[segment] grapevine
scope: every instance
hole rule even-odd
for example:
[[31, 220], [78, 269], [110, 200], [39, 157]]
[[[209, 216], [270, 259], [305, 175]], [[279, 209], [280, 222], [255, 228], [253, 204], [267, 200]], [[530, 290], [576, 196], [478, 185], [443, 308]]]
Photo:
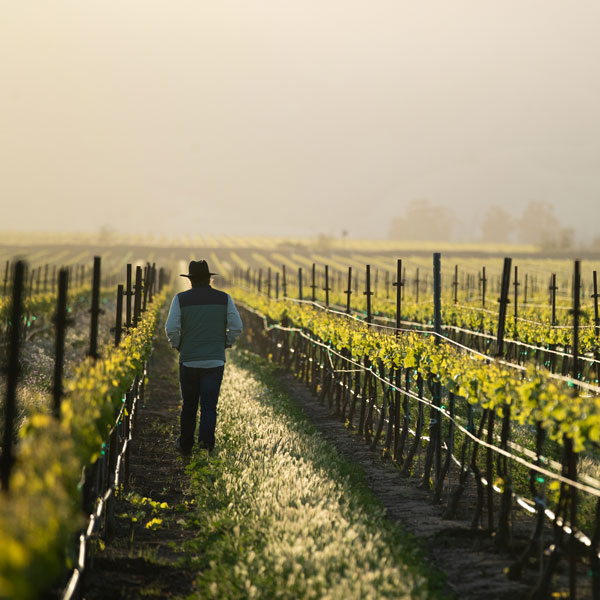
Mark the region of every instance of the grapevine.
[[363, 323], [349, 320], [307, 305], [302, 305], [289, 301], [274, 301], [260, 295], [236, 289], [235, 297], [267, 316], [270, 322], [279, 323], [285, 318], [295, 327], [310, 330], [316, 337], [337, 350], [348, 349], [354, 360], [361, 361], [366, 355], [373, 364], [380, 360], [386, 368], [399, 367], [412, 370], [426, 379], [431, 372], [442, 385], [471, 404], [486, 409], [497, 409], [501, 412], [503, 406], [511, 406], [512, 418], [520, 424], [534, 426], [539, 421], [550, 439], [562, 444], [565, 437], [572, 440], [576, 452], [596, 447], [600, 440], [600, 398], [576, 393], [568, 382], [554, 379], [547, 370], [529, 364], [524, 374], [491, 359], [461, 351], [449, 344], [436, 345], [433, 336], [407, 332], [396, 335], [370, 327]]
[[51, 585], [62, 572], [72, 536], [81, 525], [81, 497], [80, 480], [83, 467], [94, 463], [100, 455], [102, 444], [108, 436], [123, 397], [136, 376], [140, 374], [152, 348], [152, 340], [161, 307], [166, 297], [166, 289], [149, 305], [138, 327], [126, 333], [119, 347], [108, 349], [105, 357], [95, 362], [90, 358], [82, 362], [72, 379], [65, 383], [65, 396], [61, 405], [61, 419], [57, 420], [46, 414], [36, 414], [21, 430], [16, 462], [12, 471], [9, 495], [0, 496], [0, 545], [4, 550], [0, 555], [0, 597], [34, 598]]

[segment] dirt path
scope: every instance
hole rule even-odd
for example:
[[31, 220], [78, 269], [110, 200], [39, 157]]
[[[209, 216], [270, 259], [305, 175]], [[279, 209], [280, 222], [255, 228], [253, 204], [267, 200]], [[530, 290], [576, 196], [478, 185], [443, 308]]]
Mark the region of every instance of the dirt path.
[[[173, 446], [179, 415], [179, 390], [177, 380], [176, 362], [161, 330], [157, 335], [144, 406], [140, 407], [131, 453], [130, 474], [130, 495], [120, 498], [115, 509], [117, 517], [115, 538], [103, 550], [97, 549], [91, 569], [86, 573], [84, 595], [87, 600], [101, 599], [164, 598], [186, 597], [193, 592], [197, 570], [185, 567], [189, 559], [179, 548], [183, 541], [194, 536], [191, 530], [177, 525], [177, 510], [184, 511], [189, 478], [185, 471], [185, 463]], [[155, 529], [145, 527], [154, 518], [163, 519], [163, 526]], [[147, 498], [160, 505], [154, 508], [142, 498]], [[161, 503], [167, 503], [169, 510], [159, 508]]]
[[369, 486], [384, 505], [391, 520], [399, 522], [409, 531], [422, 539], [438, 567], [447, 574], [448, 586], [461, 600], [517, 600], [526, 596], [533, 582], [512, 582], [504, 574], [504, 568], [513, 561], [509, 555], [498, 553], [487, 533], [472, 530], [466, 521], [442, 520], [441, 507], [431, 503], [431, 493], [417, 488], [420, 479], [404, 479], [390, 463], [382, 461], [377, 453], [349, 433], [342, 422], [330, 415], [327, 407], [320, 405], [307, 388], [295, 380], [291, 375], [281, 372], [280, 378], [284, 388], [295, 400], [325, 438], [335, 446], [343, 457], [360, 465], [364, 468]]

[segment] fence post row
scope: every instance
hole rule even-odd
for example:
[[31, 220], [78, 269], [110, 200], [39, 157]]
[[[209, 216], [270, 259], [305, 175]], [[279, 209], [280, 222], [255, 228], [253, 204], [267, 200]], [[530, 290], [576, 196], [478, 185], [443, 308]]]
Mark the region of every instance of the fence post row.
[[347, 289], [343, 292], [347, 295], [346, 302], [346, 313], [349, 314], [351, 313], [351, 305], [352, 283], [352, 267], [348, 267], [347, 284]]
[[[100, 495], [106, 498], [102, 520], [98, 525], [108, 541], [114, 533], [114, 508], [116, 487], [121, 480], [126, 491], [129, 481], [130, 439], [135, 423], [137, 413], [136, 405], [143, 397], [144, 390], [143, 377], [136, 375], [130, 388], [123, 396], [125, 416], [117, 421], [111, 431], [107, 442], [103, 443], [98, 461], [86, 466], [82, 497], [83, 510], [89, 514], [94, 513], [96, 500]], [[144, 300], [152, 302], [151, 288], [156, 284], [156, 267], [148, 263], [143, 278], [141, 266], [136, 267], [133, 319], [134, 327], [139, 323]], [[115, 345], [119, 344], [122, 332], [123, 295], [127, 298], [131, 307], [131, 265], [128, 265], [128, 281], [129, 293], [124, 291], [122, 283], [117, 286], [117, 307], [115, 333]], [[81, 574], [87, 566], [80, 562], [75, 569], [72, 579], [76, 582], [75, 593], [80, 586]], [[165, 283], [171, 275], [163, 270], [159, 275], [159, 285]], [[122, 465], [124, 476], [120, 477], [116, 467], [119, 453], [122, 457]], [[99, 279], [99, 261], [95, 261], [95, 284]], [[80, 542], [85, 545], [90, 534], [89, 529]], [[95, 302], [93, 293], [92, 302], [93, 307]], [[113, 493], [106, 495], [110, 489]], [[96, 312], [94, 308], [89, 312]], [[93, 526], [91, 533], [95, 530]]]
[[8, 493], [10, 476], [14, 460], [13, 445], [13, 434], [15, 414], [16, 390], [20, 372], [19, 354], [20, 350], [20, 339], [23, 311], [23, 293], [25, 269], [25, 263], [19, 260], [15, 265], [12, 289], [12, 303], [9, 338], [6, 390], [4, 412], [4, 426], [1, 463], [0, 461], [0, 481], [2, 490]]
[[[455, 448], [455, 396], [431, 375], [417, 378], [418, 403], [413, 407], [408, 395], [413, 377], [411, 369], [385, 369], [380, 360], [371, 364], [366, 355], [361, 358], [363, 369], [344, 370], [345, 350], [335, 357], [298, 333], [278, 331], [265, 332], [259, 318], [250, 314], [246, 317], [255, 324], [260, 347], [291, 369], [319, 395], [319, 400], [358, 431], [359, 435], [374, 448], [380, 440], [397, 462], [402, 474], [409, 476], [426, 441], [427, 447], [421, 487], [431, 487], [430, 473], [434, 473], [433, 500], [440, 501]], [[510, 453], [511, 407], [506, 405], [476, 411], [472, 405], [466, 407], [466, 429], [475, 437], [461, 436], [458, 484], [451, 489], [443, 518], [454, 518], [459, 499], [470, 476], [474, 475], [476, 497], [472, 525], [479, 528], [485, 508], [488, 532], [495, 534], [495, 544], [506, 550], [512, 548], [512, 515], [514, 495], [510, 457], [506, 454], [496, 455], [494, 447]], [[546, 556], [539, 562], [540, 574], [532, 597], [546, 597], [555, 570], [562, 557], [566, 558], [570, 597], [575, 597], [577, 590], [576, 567], [583, 550], [577, 535], [577, 489], [562, 483], [554, 521], [554, 538]], [[513, 272], [514, 316], [516, 333], [520, 281], [518, 269], [506, 256], [501, 277], [492, 279], [492, 289], [499, 292], [498, 324], [491, 354], [502, 359], [509, 352], [505, 336]], [[526, 548], [509, 567], [508, 575], [512, 580], [519, 577], [543, 542], [546, 507], [542, 477], [532, 466], [529, 476], [529, 486], [535, 506], [535, 518]], [[573, 330], [572, 359], [568, 364], [573, 378], [580, 378], [579, 334], [582, 287], [579, 261], [576, 261], [573, 282]], [[435, 344], [441, 344], [441, 256], [437, 252], [434, 256], [433, 288]], [[600, 560], [597, 555], [600, 542], [600, 501], [597, 502], [595, 530], [589, 551], [595, 597], [600, 599]], [[577, 482], [578, 456], [570, 439], [565, 436], [563, 440], [562, 475]], [[398, 259], [396, 273], [396, 330], [401, 329], [405, 266]], [[464, 290], [474, 290], [478, 274], [482, 302], [488, 290], [486, 270], [479, 274], [463, 273]], [[543, 468], [547, 462], [543, 452], [546, 435], [540, 423], [536, 423], [535, 464]], [[372, 322], [370, 265], [366, 265], [365, 294], [367, 298], [367, 323]], [[424, 436], [427, 419], [423, 402], [425, 386], [429, 388], [432, 407], [429, 416], [429, 441]], [[597, 298], [597, 276], [594, 272], [592, 282], [595, 306], [594, 327], [598, 327]], [[400, 388], [405, 378], [404, 394], [399, 390], [393, 391], [388, 382], [377, 383], [376, 372]], [[352, 268], [348, 267], [347, 308], [349, 313], [352, 288]], [[455, 264], [452, 286], [457, 300], [458, 270]], [[494, 484], [498, 480], [501, 487], [499, 502], [495, 497]], [[302, 268], [298, 272], [299, 295], [302, 299]], [[549, 289], [555, 298], [556, 280], [554, 275]], [[446, 413], [450, 418], [444, 431], [442, 418]], [[526, 275], [527, 292], [534, 280]], [[416, 293], [420, 283], [418, 270], [415, 277]], [[328, 286], [328, 271], [326, 267], [324, 291]]]

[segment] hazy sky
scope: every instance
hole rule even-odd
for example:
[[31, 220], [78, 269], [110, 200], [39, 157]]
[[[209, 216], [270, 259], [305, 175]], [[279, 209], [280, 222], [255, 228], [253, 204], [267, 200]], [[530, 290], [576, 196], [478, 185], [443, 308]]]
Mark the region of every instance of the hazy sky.
[[384, 237], [390, 217], [400, 215], [411, 200], [421, 198], [455, 207], [468, 229], [490, 203], [518, 212], [532, 199], [554, 203], [557, 214], [586, 238], [600, 227], [600, 3], [596, 0], [363, 0], [137, 0], [3, 0], [0, 9], [0, 229], [98, 230], [103, 223], [119, 230], [195, 233], [337, 235], [345, 227], [353, 237]]

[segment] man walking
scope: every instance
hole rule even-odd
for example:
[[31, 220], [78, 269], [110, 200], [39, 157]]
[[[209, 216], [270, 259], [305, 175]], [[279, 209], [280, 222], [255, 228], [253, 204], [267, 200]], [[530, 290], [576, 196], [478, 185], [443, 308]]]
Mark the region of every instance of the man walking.
[[183, 403], [180, 422], [180, 436], [176, 442], [176, 449], [185, 455], [189, 455], [193, 446], [198, 406], [200, 401], [200, 420], [198, 436], [199, 445], [210, 452], [214, 448], [218, 398], [224, 370], [226, 348], [231, 347], [242, 331], [242, 320], [229, 294], [212, 288], [210, 284], [212, 274], [205, 260], [189, 262], [188, 273], [180, 275], [190, 279], [191, 289], [178, 293], [173, 299], [165, 327], [170, 344], [179, 351], [179, 369], [180, 387]]

